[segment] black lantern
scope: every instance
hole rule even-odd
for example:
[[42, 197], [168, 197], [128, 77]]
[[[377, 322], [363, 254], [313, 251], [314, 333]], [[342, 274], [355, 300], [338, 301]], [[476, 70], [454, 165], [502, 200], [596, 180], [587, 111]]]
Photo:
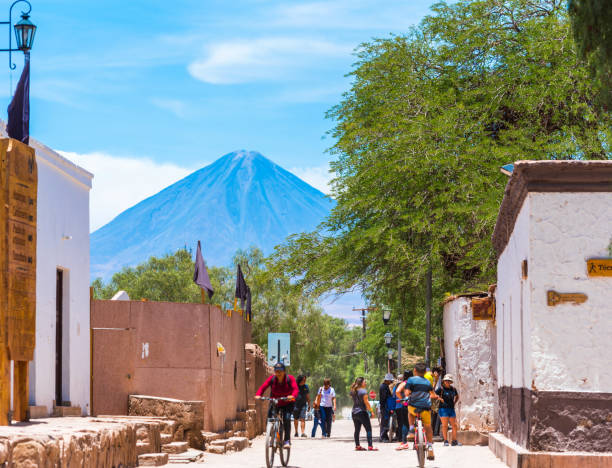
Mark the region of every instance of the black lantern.
[[384, 325], [387, 325], [390, 319], [391, 314], [391, 310], [389, 309], [383, 309], [383, 319]]
[[33, 44], [36, 30], [36, 26], [29, 20], [29, 14], [22, 13], [22, 18], [19, 22], [14, 25], [16, 40], [17, 48], [27, 54], [32, 48]]
[[390, 332], [386, 332], [384, 336], [385, 342], [388, 348], [390, 346], [393, 336]]

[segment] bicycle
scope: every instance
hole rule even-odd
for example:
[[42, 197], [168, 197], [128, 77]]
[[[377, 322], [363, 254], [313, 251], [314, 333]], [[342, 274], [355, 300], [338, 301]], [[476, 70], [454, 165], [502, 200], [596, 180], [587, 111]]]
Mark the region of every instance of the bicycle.
[[[415, 424], [414, 449], [417, 453], [417, 457], [419, 465], [419, 468], [425, 468], [425, 460], [427, 448], [427, 438], [425, 430], [423, 424], [421, 416], [421, 412], [426, 411], [428, 409], [415, 408], [416, 417]], [[409, 401], [409, 398], [405, 398], [401, 401]]]
[[271, 416], [268, 420], [268, 425], [266, 431], [265, 450], [266, 464], [267, 468], [272, 468], [275, 454], [278, 449], [282, 466], [287, 466], [289, 460], [291, 447], [289, 446], [284, 446], [284, 426], [283, 421], [277, 406], [280, 401], [286, 401], [291, 399], [287, 397], [275, 398], [263, 397], [259, 399], [270, 401], [271, 407]]

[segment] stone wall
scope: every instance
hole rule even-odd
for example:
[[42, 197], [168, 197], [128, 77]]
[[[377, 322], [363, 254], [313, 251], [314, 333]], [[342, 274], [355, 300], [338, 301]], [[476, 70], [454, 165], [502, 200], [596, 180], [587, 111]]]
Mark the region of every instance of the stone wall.
[[247, 424], [247, 430], [251, 439], [251, 433], [260, 434], [264, 432], [266, 427], [267, 413], [266, 409], [267, 405], [260, 401], [253, 399], [257, 389], [261, 386], [268, 376], [272, 374], [272, 369], [267, 362], [267, 358], [260, 347], [255, 344], [249, 343], [245, 345], [246, 355], [247, 389], [249, 409], [257, 411], [250, 419], [253, 423], [251, 425]]
[[457, 417], [460, 430], [467, 431], [496, 431], [497, 378], [496, 371], [496, 328], [493, 321], [472, 319], [471, 297], [458, 297], [445, 303], [443, 316], [445, 353], [447, 367], [446, 371], [454, 375], [455, 380], [453, 384], [459, 393], [460, 397], [457, 407]]

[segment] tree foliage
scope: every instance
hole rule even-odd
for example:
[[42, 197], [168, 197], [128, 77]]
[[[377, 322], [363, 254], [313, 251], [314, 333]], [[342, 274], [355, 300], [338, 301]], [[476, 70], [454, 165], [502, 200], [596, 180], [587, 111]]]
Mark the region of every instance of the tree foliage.
[[[424, 311], [424, 279], [428, 268], [433, 268], [435, 304], [439, 305], [446, 291], [482, 289], [495, 280], [495, 260], [490, 239], [507, 178], [498, 171], [501, 165], [520, 159], [610, 159], [610, 116], [593, 104], [596, 91], [588, 78], [588, 71], [577, 56], [565, 5], [556, 0], [465, 0], [450, 4], [438, 3], [432, 9], [432, 14], [405, 35], [373, 40], [360, 46], [352, 73], [352, 87], [328, 114], [335, 121], [333, 155], [333, 195], [338, 203], [317, 231], [293, 236], [274, 253], [275, 271], [296, 279], [307, 295], [361, 288], [371, 304], [390, 306], [408, 322]], [[439, 306], [435, 324], [440, 324]]]
[[612, 109], [612, 0], [570, 0], [569, 5], [574, 33], [581, 57], [589, 62], [596, 84], [601, 90], [602, 101], [608, 109]]

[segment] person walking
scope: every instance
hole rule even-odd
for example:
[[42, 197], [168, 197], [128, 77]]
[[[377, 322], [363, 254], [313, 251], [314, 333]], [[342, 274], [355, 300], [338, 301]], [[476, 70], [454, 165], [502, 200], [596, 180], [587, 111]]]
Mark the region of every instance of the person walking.
[[398, 434], [400, 437], [400, 444], [395, 450], [401, 450], [409, 448], [407, 443], [409, 430], [408, 403], [401, 401], [404, 397], [404, 390], [407, 380], [413, 376], [413, 371], [404, 371], [402, 380], [394, 389], [394, 395], [396, 399], [396, 410], [398, 429]]
[[307, 437], [305, 431], [305, 422], [307, 409], [310, 404], [309, 388], [306, 384], [306, 376], [300, 374], [297, 379], [298, 389], [298, 395], [295, 402], [293, 415], [295, 431], [294, 437], [298, 437], [298, 423], [301, 423], [301, 437]]
[[[432, 424], [434, 437], [440, 436], [440, 429], [441, 423], [439, 415], [439, 402], [440, 401], [436, 400], [432, 402]], [[444, 370], [438, 366], [433, 368], [434, 385], [433, 385], [435, 393], [441, 388], [442, 384], [442, 378], [444, 374]]]
[[331, 379], [325, 377], [323, 387], [318, 388], [317, 401], [321, 409], [322, 415], [324, 418], [324, 437], [330, 438], [331, 434], [332, 421], [335, 421], [336, 401], [336, 394], [334, 389], [331, 385]]
[[366, 380], [362, 377], [358, 377], [351, 387], [351, 396], [353, 401], [352, 418], [355, 429], [354, 435], [355, 445], [355, 450], [360, 451], [367, 450], [360, 445], [360, 433], [362, 425], [365, 428], [368, 445], [368, 451], [377, 451], [378, 449], [373, 447], [372, 436], [372, 428], [370, 419], [370, 415], [373, 414], [371, 407], [368, 400], [368, 393], [366, 389]]
[[320, 406], [315, 400], [314, 407], [313, 424], [313, 428], [311, 433], [311, 437], [314, 438], [316, 435], [316, 431], [319, 426], [321, 427], [322, 437], [326, 437], [325, 428], [325, 421], [324, 410], [320, 408]]
[[380, 443], [389, 442], [389, 437], [390, 411], [387, 404], [388, 398], [393, 398], [389, 386], [394, 378], [391, 373], [386, 374], [382, 383], [379, 389], [379, 405], [381, 417], [380, 428]]
[[448, 437], [448, 425], [450, 421], [452, 432], [452, 446], [461, 446], [462, 444], [457, 441], [457, 423], [456, 418], [455, 405], [459, 399], [459, 395], [456, 389], [452, 386], [453, 380], [453, 376], [450, 374], [446, 374], [442, 381], [442, 387], [436, 391], [437, 395], [443, 399], [439, 408], [439, 414], [441, 421], [441, 428], [445, 446], [449, 446]]

